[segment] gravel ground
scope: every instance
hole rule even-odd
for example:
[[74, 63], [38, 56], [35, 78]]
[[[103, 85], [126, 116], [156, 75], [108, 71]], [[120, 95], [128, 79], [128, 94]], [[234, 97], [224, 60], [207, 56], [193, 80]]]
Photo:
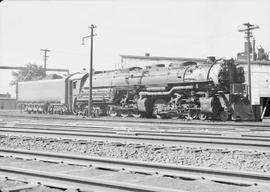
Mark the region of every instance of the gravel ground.
[[79, 154], [97, 157], [106, 157], [153, 162], [179, 164], [177, 165], [196, 166], [227, 169], [270, 173], [270, 153], [264, 153], [260, 152], [236, 150], [232, 151], [226, 151], [222, 149], [212, 149], [180, 146], [172, 147], [165, 147], [154, 145], [145, 145], [100, 142], [98, 141], [73, 141], [38, 138], [12, 137], [0, 137], [0, 147], [5, 148], [23, 149], [32, 150]]

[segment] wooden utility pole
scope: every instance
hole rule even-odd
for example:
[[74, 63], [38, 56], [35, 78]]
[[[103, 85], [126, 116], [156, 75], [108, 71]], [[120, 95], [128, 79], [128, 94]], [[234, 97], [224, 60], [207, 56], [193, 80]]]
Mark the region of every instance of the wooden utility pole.
[[44, 51], [44, 71], [46, 77], [46, 68], [47, 58], [48, 60], [47, 52], [50, 52], [52, 50], [49, 50], [45, 48], [46, 49], [41, 49], [41, 51]]
[[91, 25], [89, 28], [90, 30], [90, 35], [86, 36], [82, 38], [82, 45], [84, 45], [84, 41], [85, 39], [90, 37], [91, 41], [90, 50], [90, 60], [89, 77], [89, 91], [88, 108], [88, 116], [91, 117], [92, 117], [93, 108], [92, 91], [93, 74], [93, 37], [97, 35], [95, 34], [94, 33], [94, 28], [96, 28], [96, 26], [92, 24]]
[[243, 32], [247, 35], [245, 37], [247, 40], [248, 47], [247, 48], [247, 56], [248, 72], [248, 98], [251, 103], [252, 103], [251, 86], [251, 72], [250, 55], [250, 37], [252, 37], [252, 33], [251, 31], [255, 29], [258, 29], [259, 27], [251, 24], [249, 23], [250, 22], [242, 24], [246, 27], [244, 29], [240, 29], [239, 32]]

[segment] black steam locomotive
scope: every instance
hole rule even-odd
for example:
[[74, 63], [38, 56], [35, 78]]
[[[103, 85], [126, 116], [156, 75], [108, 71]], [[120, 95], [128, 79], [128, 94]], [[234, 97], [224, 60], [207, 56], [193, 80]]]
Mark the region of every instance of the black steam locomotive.
[[[208, 118], [219, 119], [223, 121], [231, 119], [252, 120], [254, 117], [250, 103], [246, 98], [246, 88], [243, 68], [236, 65], [233, 59], [230, 60], [209, 58], [206, 62], [198, 62], [190, 61], [166, 66], [162, 63], [144, 68], [137, 67], [108, 71], [95, 71], [93, 78], [93, 107], [95, 115], [126, 116], [142, 117], [140, 116], [163, 118], [175, 118], [198, 119], [204, 120]], [[30, 113], [67, 113], [82, 114], [86, 115], [87, 111], [89, 95], [89, 74], [85, 73], [75, 73], [63, 79], [51, 80], [43, 80], [27, 82], [20, 82], [18, 85], [18, 102]]]

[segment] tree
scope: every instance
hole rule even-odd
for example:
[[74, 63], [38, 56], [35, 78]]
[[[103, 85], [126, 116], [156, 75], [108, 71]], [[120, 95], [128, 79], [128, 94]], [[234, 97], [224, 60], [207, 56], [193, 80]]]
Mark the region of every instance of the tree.
[[29, 63], [29, 64], [26, 65], [26, 69], [23, 69], [17, 72], [13, 71], [12, 74], [12, 75], [14, 78], [15, 79], [10, 82], [11, 85], [16, 85], [18, 82], [23, 81], [28, 81], [41, 79], [45, 77], [44, 68], [43, 70], [42, 66], [37, 66], [39, 65]]

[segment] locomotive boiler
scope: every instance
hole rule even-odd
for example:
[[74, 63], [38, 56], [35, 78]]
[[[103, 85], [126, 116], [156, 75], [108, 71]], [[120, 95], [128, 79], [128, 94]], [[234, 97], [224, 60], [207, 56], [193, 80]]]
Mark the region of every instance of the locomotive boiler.
[[[197, 62], [189, 61], [170, 65], [158, 64], [144, 68], [137, 67], [108, 71], [95, 71], [93, 75], [93, 107], [95, 114], [100, 114], [114, 116], [133, 116], [138, 117], [142, 116], [162, 118], [169, 118], [204, 119], [211, 118], [220, 119], [224, 121], [229, 119], [252, 120], [253, 115], [250, 103], [246, 98], [246, 86], [244, 83], [244, 73], [243, 68], [236, 65], [233, 60], [217, 60], [210, 58], [205, 62]], [[37, 107], [41, 112], [60, 113], [71, 112], [75, 114], [87, 114], [89, 90], [89, 78], [87, 73], [77, 73], [63, 79], [64, 84], [64, 88], [59, 89], [53, 85], [56, 80], [50, 80], [51, 86], [46, 85], [50, 91], [43, 93], [42, 99], [36, 97], [37, 93], [30, 92], [28, 99], [23, 98], [23, 89], [18, 89], [19, 102], [24, 105], [26, 110], [30, 112]], [[32, 86], [37, 83], [41, 85], [37, 89], [43, 89], [44, 81], [36, 82], [23, 82], [19, 83], [19, 87], [28, 86]], [[62, 90], [64, 94], [60, 100], [56, 98], [52, 99], [50, 95], [56, 92], [55, 97]]]

